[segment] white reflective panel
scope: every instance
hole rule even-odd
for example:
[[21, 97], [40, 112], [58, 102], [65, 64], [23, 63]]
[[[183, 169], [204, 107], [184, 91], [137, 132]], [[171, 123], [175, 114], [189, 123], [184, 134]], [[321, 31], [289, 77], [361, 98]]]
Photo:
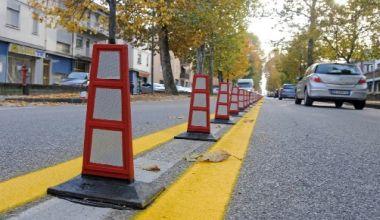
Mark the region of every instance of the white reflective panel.
[[220, 90], [224, 92], [227, 92], [227, 84], [223, 84], [222, 83], [221, 88]]
[[223, 103], [227, 103], [227, 94], [220, 94], [220, 100], [219, 101]]
[[207, 113], [204, 111], [193, 111], [192, 120], [192, 124], [190, 125], [195, 126], [199, 126], [206, 127], [207, 125]]
[[244, 107], [244, 103], [242, 102], [237, 103], [239, 104], [239, 106], [238, 104], [239, 108], [243, 108]]
[[202, 93], [198, 93], [194, 94], [194, 101], [193, 106], [196, 107], [206, 107], [206, 94]]
[[113, 131], [107, 130], [93, 129], [90, 162], [93, 163], [110, 165], [122, 167], [123, 166], [122, 149], [122, 131]]
[[233, 102], [237, 102], [238, 100], [237, 96], [238, 97], [237, 95], [232, 95], [231, 98], [232, 103]]
[[234, 87], [232, 90], [232, 93], [237, 94], [238, 92], [238, 88]]
[[117, 51], [100, 51], [99, 60], [99, 64], [98, 69], [97, 78], [104, 79], [120, 79], [120, 53]]
[[227, 115], [228, 114], [227, 107], [226, 105], [219, 105], [218, 108], [218, 114], [221, 115]]
[[238, 108], [237, 103], [231, 103], [230, 110], [238, 110]]
[[98, 119], [112, 120], [121, 121], [122, 119], [122, 105], [121, 90], [119, 89], [97, 88], [96, 87], [95, 96], [94, 113], [93, 118]]
[[243, 101], [244, 100], [244, 96], [240, 95], [239, 96], [239, 101]]
[[196, 81], [195, 89], [204, 89], [202, 90], [206, 89], [206, 79], [202, 77], [203, 78], [197, 78]]

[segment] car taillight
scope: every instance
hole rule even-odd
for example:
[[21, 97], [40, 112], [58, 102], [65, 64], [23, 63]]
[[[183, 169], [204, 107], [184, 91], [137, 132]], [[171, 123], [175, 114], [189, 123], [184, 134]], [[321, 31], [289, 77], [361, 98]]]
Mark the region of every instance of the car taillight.
[[319, 83], [323, 82], [322, 81], [320, 77], [318, 76], [314, 76], [310, 79], [312, 79], [312, 81]]
[[358, 83], [359, 84], [366, 84], [366, 79], [365, 78], [361, 78]]

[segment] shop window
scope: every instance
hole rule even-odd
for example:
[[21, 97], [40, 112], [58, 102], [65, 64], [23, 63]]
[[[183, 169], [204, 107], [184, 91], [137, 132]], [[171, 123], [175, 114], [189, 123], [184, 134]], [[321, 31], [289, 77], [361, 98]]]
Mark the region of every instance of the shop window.
[[69, 54], [70, 52], [70, 45], [62, 42], [57, 42], [56, 47], [57, 51], [63, 53]]
[[140, 51], [139, 51], [137, 55], [137, 64], [142, 64], [142, 55]]
[[36, 59], [21, 55], [16, 55], [10, 54], [8, 57], [8, 69], [7, 82], [10, 83], [21, 83], [22, 81], [22, 77], [21, 70], [23, 65], [27, 66], [28, 71], [27, 76], [27, 83], [29, 84], [33, 83], [34, 76], [34, 72], [35, 60]]
[[83, 48], [83, 37], [78, 37], [77, 35], [76, 40], [76, 48]]
[[38, 35], [38, 29], [39, 23], [38, 19], [39, 21], [39, 16], [38, 14], [34, 12], [32, 15], [32, 19], [33, 17], [32, 22], [33, 22], [32, 25], [32, 34], [37, 35]]
[[20, 10], [20, 6], [17, 2], [11, 1], [8, 0], [7, 5], [7, 26], [9, 26], [15, 28], [19, 28], [19, 22]]

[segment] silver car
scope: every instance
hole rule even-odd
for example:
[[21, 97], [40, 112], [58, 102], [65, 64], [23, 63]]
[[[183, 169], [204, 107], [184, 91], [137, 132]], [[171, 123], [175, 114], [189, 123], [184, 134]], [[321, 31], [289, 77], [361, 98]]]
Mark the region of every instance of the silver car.
[[320, 101], [335, 102], [335, 106], [338, 108], [342, 107], [343, 103], [346, 102], [352, 103], [356, 109], [362, 109], [365, 107], [367, 92], [367, 86], [366, 79], [359, 68], [352, 64], [324, 63], [317, 63], [312, 65], [307, 69], [304, 77], [297, 78], [299, 81], [296, 87], [296, 92], [295, 103], [300, 105], [303, 99], [306, 106], [311, 106], [314, 101]]

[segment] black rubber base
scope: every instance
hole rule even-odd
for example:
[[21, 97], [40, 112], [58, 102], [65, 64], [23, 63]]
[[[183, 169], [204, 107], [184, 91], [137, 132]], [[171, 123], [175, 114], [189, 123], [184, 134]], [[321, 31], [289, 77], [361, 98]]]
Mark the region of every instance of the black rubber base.
[[231, 125], [235, 124], [235, 122], [231, 120], [219, 119], [215, 119], [211, 120], [211, 123], [220, 124], [231, 124]]
[[231, 116], [235, 117], [243, 117], [244, 116], [244, 112], [240, 112], [237, 114]]
[[154, 184], [140, 182], [136, 181], [132, 183], [128, 183], [127, 181], [100, 177], [89, 176], [81, 175], [83, 176], [78, 176], [71, 180], [55, 187], [49, 188], [47, 192], [48, 194], [71, 201], [87, 205], [120, 209], [134, 208], [137, 209], [143, 209], [151, 203], [164, 189], [164, 188]]
[[218, 141], [219, 137], [215, 137], [214, 135], [205, 133], [186, 132], [185, 132], [181, 134], [174, 137], [174, 139], [184, 139], [191, 140], [208, 141], [214, 142]]

